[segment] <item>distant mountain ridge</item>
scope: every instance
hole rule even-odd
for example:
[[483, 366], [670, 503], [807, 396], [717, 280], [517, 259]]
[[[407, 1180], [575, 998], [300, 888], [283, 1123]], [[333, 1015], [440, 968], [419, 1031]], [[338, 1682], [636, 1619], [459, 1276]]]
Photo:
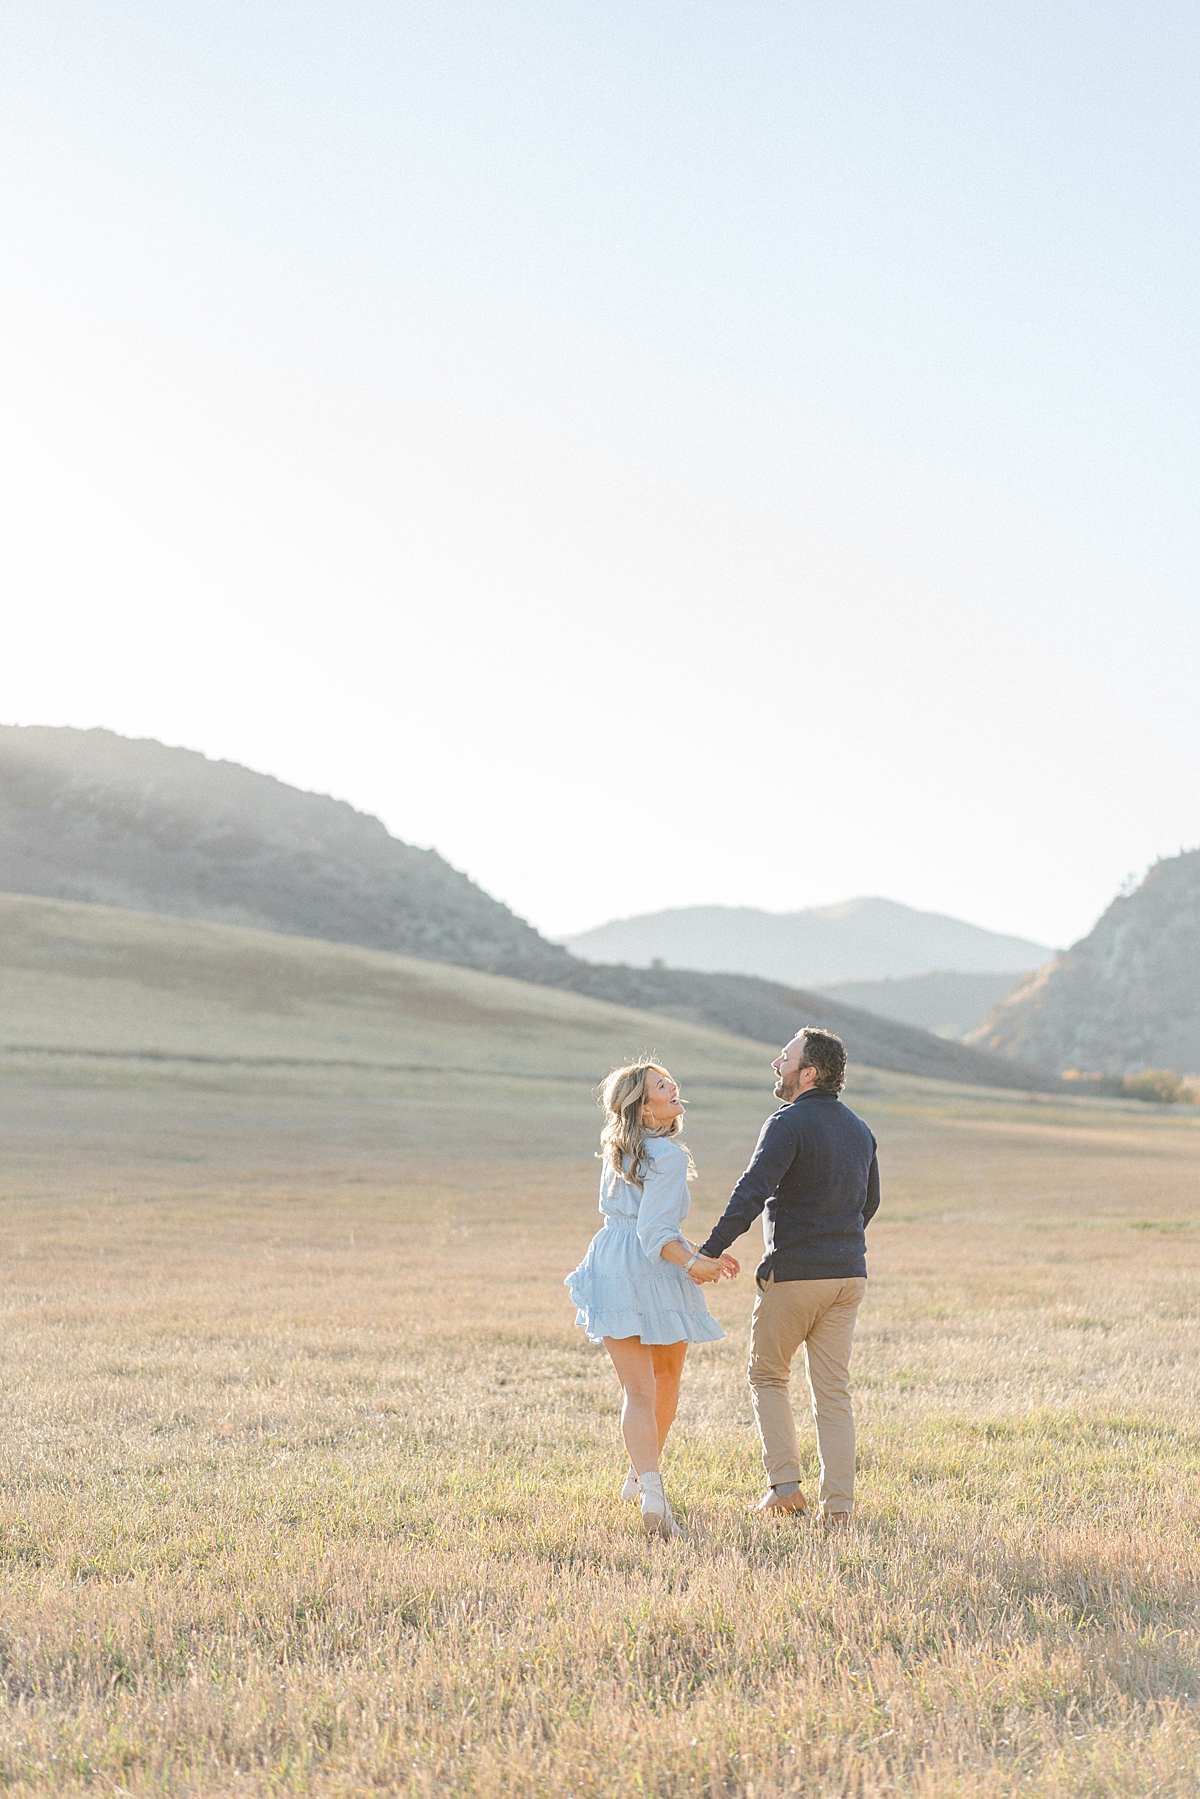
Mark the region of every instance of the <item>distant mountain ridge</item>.
[[1124, 1077], [1148, 1067], [1170, 1068], [1180, 1074], [1200, 1074], [1200, 848], [1157, 861], [1134, 892], [1116, 897], [1089, 934], [1020, 984], [967, 1040], [972, 1044], [1058, 1074], [1068, 1070]]
[[436, 854], [392, 838], [380, 821], [330, 797], [307, 793], [232, 763], [106, 731], [43, 727], [0, 727], [0, 892], [89, 903], [189, 920], [243, 926], [465, 966], [729, 1031], [768, 1044], [783, 1043], [803, 1022], [819, 1022], [843, 1037], [853, 1058], [876, 1067], [976, 1084], [1044, 1090], [1056, 1085], [1051, 1077], [795, 987], [745, 975], [595, 965], [551, 943]]
[[901, 978], [939, 971], [1018, 974], [1040, 967], [1054, 952], [1048, 947], [1019, 937], [1002, 935], [945, 915], [920, 911], [888, 899], [867, 897], [781, 915], [747, 907], [701, 906], [669, 910], [611, 922], [566, 940], [569, 951], [588, 960], [649, 967], [659, 958], [669, 967], [748, 974], [807, 988], [823, 988], [844, 982]]

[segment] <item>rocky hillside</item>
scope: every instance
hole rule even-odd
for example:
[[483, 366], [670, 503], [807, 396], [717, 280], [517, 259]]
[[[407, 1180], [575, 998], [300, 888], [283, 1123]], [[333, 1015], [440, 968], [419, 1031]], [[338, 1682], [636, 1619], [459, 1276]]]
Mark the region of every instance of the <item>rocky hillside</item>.
[[431, 850], [421, 850], [393, 838], [379, 820], [335, 799], [302, 791], [233, 763], [100, 730], [0, 726], [0, 891], [98, 903], [144, 912], [280, 931], [481, 968], [568, 963], [566, 955]]
[[381, 822], [340, 801], [301, 791], [231, 763], [102, 730], [0, 727], [0, 891], [280, 932], [480, 969], [728, 1031], [764, 1043], [783, 1043], [803, 1022], [818, 1022], [842, 1035], [854, 1059], [886, 1069], [969, 1083], [1037, 1089], [1053, 1083], [1007, 1058], [992, 1056], [806, 991], [752, 976], [594, 965], [552, 944], [437, 855], [392, 838]]
[[1075, 1070], [1122, 1077], [1148, 1067], [1168, 1067], [1182, 1074], [1200, 1074], [1200, 849], [1156, 862], [1136, 891], [1115, 899], [1090, 934], [1019, 985], [968, 1039], [975, 1046], [1051, 1071]]

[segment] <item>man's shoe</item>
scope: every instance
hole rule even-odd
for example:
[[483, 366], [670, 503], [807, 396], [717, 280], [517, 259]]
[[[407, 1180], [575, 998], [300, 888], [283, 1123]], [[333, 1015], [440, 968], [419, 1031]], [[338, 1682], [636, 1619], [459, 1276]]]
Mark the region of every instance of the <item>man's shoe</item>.
[[801, 1513], [807, 1510], [807, 1502], [802, 1491], [798, 1490], [788, 1495], [780, 1495], [771, 1487], [752, 1510], [760, 1514]]
[[851, 1513], [844, 1511], [840, 1511], [825, 1514], [822, 1521], [827, 1531], [845, 1531], [849, 1529], [851, 1524]]

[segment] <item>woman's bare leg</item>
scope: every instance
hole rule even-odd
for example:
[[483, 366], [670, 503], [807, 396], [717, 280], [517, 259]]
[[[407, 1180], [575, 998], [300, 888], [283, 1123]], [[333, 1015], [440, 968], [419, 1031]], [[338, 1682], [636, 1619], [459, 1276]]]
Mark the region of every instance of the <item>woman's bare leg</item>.
[[605, 1337], [604, 1342], [622, 1386], [624, 1396], [621, 1418], [622, 1435], [633, 1467], [638, 1475], [658, 1472], [658, 1429], [656, 1419], [656, 1385], [654, 1357], [651, 1348], [642, 1344], [640, 1337], [617, 1339]]
[[658, 1449], [661, 1454], [677, 1411], [682, 1373], [688, 1345], [685, 1340], [672, 1344], [650, 1346], [655, 1376], [655, 1415], [658, 1438]]

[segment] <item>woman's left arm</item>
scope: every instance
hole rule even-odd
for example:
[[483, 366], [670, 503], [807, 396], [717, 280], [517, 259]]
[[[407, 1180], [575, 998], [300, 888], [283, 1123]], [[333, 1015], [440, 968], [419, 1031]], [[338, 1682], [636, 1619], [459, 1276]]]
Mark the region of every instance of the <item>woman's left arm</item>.
[[723, 1265], [725, 1258], [715, 1259], [702, 1255], [686, 1242], [672, 1241], [665, 1244], [660, 1252], [663, 1260], [669, 1261], [685, 1269], [692, 1280], [698, 1284], [718, 1279], [726, 1270]]
[[646, 1170], [639, 1203], [637, 1233], [643, 1253], [652, 1262], [662, 1259], [682, 1264], [693, 1252], [681, 1230], [681, 1221], [688, 1207], [686, 1159], [683, 1155], [665, 1157], [661, 1166], [652, 1160]]
[[640, 1201], [637, 1230], [642, 1250], [651, 1261], [660, 1259], [686, 1269], [691, 1279], [699, 1283], [717, 1279], [725, 1272], [724, 1261], [699, 1255], [681, 1232], [681, 1221], [688, 1209], [687, 1164], [686, 1155], [672, 1156], [663, 1168], [653, 1164], [647, 1171]]

